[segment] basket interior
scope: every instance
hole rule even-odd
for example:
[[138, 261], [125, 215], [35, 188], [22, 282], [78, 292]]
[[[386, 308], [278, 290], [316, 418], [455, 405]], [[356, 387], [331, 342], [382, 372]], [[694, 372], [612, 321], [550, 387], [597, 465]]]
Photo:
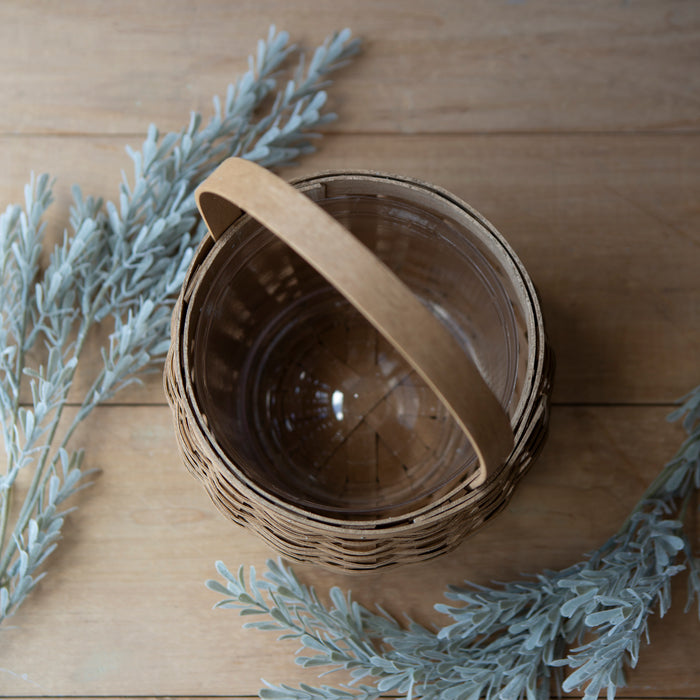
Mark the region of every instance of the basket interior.
[[[245, 216], [220, 238], [208, 256], [189, 303], [187, 330], [190, 379], [198, 406], [215, 441], [233, 469], [275, 498], [313, 512], [349, 519], [390, 517], [425, 504], [473, 473], [477, 466], [473, 449], [443, 405], [396, 351], [340, 294], [294, 252], [258, 223]], [[395, 192], [367, 193], [357, 180], [350, 186], [330, 186], [317, 202], [384, 261], [455, 336], [512, 418], [518, 410], [528, 365], [527, 311], [520, 306], [518, 288], [497, 245], [470, 215], [451, 216], [452, 208], [422, 200], [418, 205], [398, 185]]]

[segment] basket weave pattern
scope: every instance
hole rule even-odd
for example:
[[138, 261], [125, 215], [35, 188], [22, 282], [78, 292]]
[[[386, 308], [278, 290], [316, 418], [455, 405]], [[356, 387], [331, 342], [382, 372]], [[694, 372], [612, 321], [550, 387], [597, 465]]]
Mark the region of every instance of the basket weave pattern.
[[[485, 220], [478, 218], [479, 223], [492, 238], [494, 254], [514, 272], [517, 303], [528, 310], [529, 325], [524, 337], [529, 347], [529, 365], [521, 390], [521, 406], [512, 420], [514, 445], [509, 457], [479, 485], [467, 478], [453, 482], [402, 510], [388, 509], [369, 518], [342, 517], [305, 507], [266, 489], [265, 481], [251, 479], [233, 462], [214, 436], [214, 431], [194, 392], [196, 381], [193, 360], [196, 350], [188, 314], [199, 314], [201, 299], [188, 308], [216, 252], [214, 241], [209, 236], [203, 241], [194, 257], [173, 314], [170, 347], [164, 374], [165, 393], [172, 410], [179, 453], [188, 470], [201, 481], [216, 507], [230, 520], [254, 532], [279, 552], [291, 559], [354, 571], [360, 571], [424, 560], [441, 555], [455, 548], [466, 536], [481, 527], [507, 504], [517, 484], [541, 451], [547, 434], [554, 364], [553, 354], [547, 342], [536, 292], [520, 263], [502, 238]], [[472, 219], [479, 216], [462, 203], [458, 203]], [[316, 182], [314, 175], [301, 183]], [[436, 188], [437, 198], [447, 195]]]
[[168, 356], [165, 380], [167, 398], [173, 410], [175, 430], [179, 451], [188, 470], [202, 482], [215, 506], [230, 520], [256, 533], [276, 550], [291, 559], [351, 570], [370, 570], [385, 566], [425, 560], [451, 551], [468, 535], [483, 525], [507, 504], [518, 482], [541, 451], [547, 435], [551, 384], [554, 366], [553, 356], [548, 347], [545, 357], [539, 400], [519, 432], [517, 444], [512, 457], [503, 470], [507, 477], [493, 480], [478, 490], [456, 491], [436, 509], [423, 514], [412, 514], [386, 522], [333, 522], [326, 518], [315, 518], [312, 513], [300, 514], [297, 509], [284, 509], [239, 481], [230, 473], [197, 423], [184, 392], [183, 369], [179, 364], [179, 353], [175, 345]]
[[166, 395], [172, 409], [178, 449], [187, 469], [202, 482], [213, 503], [228, 519], [254, 532], [276, 550], [291, 559], [350, 570], [370, 570], [388, 566], [426, 560], [451, 551], [468, 535], [482, 526], [508, 503], [517, 484], [539, 454], [545, 442], [549, 420], [549, 406], [554, 368], [554, 357], [550, 347], [545, 346], [538, 390], [530, 412], [516, 429], [516, 445], [510, 459], [501, 472], [479, 489], [457, 490], [433, 509], [383, 521], [335, 521], [274, 502], [263, 492], [254, 490], [234, 476], [223, 461], [199, 424], [185, 392], [185, 369], [181, 362], [180, 343], [174, 342], [168, 355], [164, 379]]

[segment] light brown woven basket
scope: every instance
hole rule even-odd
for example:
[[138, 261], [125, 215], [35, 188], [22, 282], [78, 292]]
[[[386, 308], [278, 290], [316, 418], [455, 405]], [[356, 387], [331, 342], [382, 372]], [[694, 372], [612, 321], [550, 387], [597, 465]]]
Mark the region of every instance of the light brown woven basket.
[[371, 172], [324, 173], [287, 184], [261, 167], [240, 159], [228, 159], [197, 191], [198, 204], [211, 232], [196, 252], [172, 317], [172, 341], [165, 372], [166, 393], [173, 411], [179, 448], [186, 466], [203, 482], [214, 503], [229, 519], [254, 531], [287, 557], [360, 571], [425, 559], [447, 552], [501, 509], [541, 448], [546, 434], [553, 363], [534, 286], [511, 248], [485, 219], [445, 190], [415, 180]]

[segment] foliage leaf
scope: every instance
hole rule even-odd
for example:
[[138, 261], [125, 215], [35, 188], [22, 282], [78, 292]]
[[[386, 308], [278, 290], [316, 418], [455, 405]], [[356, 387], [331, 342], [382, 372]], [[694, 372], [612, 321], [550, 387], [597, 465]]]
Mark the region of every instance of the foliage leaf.
[[[0, 621], [13, 614], [39, 578], [32, 576], [56, 545], [66, 513], [57, 507], [87, 484], [81, 451], [67, 446], [77, 426], [98, 406], [146, 372], [161, 365], [169, 345], [169, 318], [194, 250], [205, 231], [197, 216], [193, 189], [225, 158], [234, 153], [273, 166], [286, 164], [313, 150], [314, 130], [325, 122], [330, 113], [321, 113], [330, 74], [345, 63], [360, 48], [347, 31], [332, 35], [314, 53], [313, 66], [302, 72], [303, 58], [293, 72], [298, 77], [278, 88], [279, 73], [292, 51], [287, 33], [271, 27], [266, 40], [261, 40], [249, 69], [228, 89], [225, 104], [215, 97], [215, 113], [206, 124], [200, 114], [192, 114], [185, 129], [163, 135], [151, 124], [140, 149], [126, 148], [134, 166], [132, 180], [123, 175], [116, 203], [86, 196], [74, 185], [70, 220], [61, 242], [51, 250], [44, 271], [39, 264], [44, 249], [44, 215], [52, 201], [52, 181], [48, 175], [33, 176], [25, 189], [25, 206], [9, 206], [0, 217], [0, 430], [8, 457], [7, 469], [0, 477]], [[101, 322], [110, 322], [114, 332], [101, 352], [103, 366], [83, 398], [75, 417], [59, 439], [57, 429], [90, 329]], [[18, 471], [25, 469], [33, 473], [27, 494], [14, 521], [10, 523], [10, 501]], [[47, 361], [31, 365], [30, 350], [41, 345], [48, 349]], [[19, 405], [22, 380], [30, 383], [32, 406]]]
[[[636, 665], [650, 615], [658, 611], [662, 616], [671, 604], [670, 579], [688, 568], [689, 604], [700, 601], [700, 565], [683, 530], [685, 510], [692, 491], [700, 485], [700, 451], [691, 448], [700, 442], [700, 387], [695, 388], [675, 415], [691, 433], [676, 456], [667, 464], [613, 538], [578, 563], [559, 571], [544, 571], [532, 577], [487, 587], [471, 584], [449, 587], [445, 596], [455, 604], [437, 604], [435, 609], [453, 620], [435, 632], [410, 621], [404, 628], [382, 610], [371, 612], [337, 587], [330, 589], [331, 608], [322, 604], [312, 589], [301, 583], [284, 561], [269, 561], [263, 578], [251, 578], [246, 600], [259, 602], [241, 612], [268, 610], [277, 631], [285, 628], [302, 643], [296, 659], [304, 667], [348, 670], [353, 678], [372, 681], [360, 687], [269, 686], [259, 692], [262, 698], [296, 698], [300, 700], [370, 699], [387, 692], [406, 698], [440, 699], [548, 700], [551, 680], [565, 693], [584, 688], [584, 699], [592, 700], [605, 690], [610, 700], [625, 683], [625, 669]], [[243, 574], [239, 575], [236, 591], [239, 602], [247, 592]], [[294, 620], [279, 610], [294, 609]]]

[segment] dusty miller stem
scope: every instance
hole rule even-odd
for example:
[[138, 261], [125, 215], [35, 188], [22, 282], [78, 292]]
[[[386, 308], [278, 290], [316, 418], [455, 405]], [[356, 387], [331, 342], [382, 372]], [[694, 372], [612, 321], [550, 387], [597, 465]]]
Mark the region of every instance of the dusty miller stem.
[[[161, 137], [152, 125], [140, 152], [127, 149], [134, 162], [134, 183], [131, 189], [125, 178], [120, 190], [119, 207], [108, 202], [104, 213], [100, 203], [74, 189], [75, 205], [70, 219], [76, 235], [58, 248], [38, 290], [44, 297], [29, 309], [32, 280], [27, 277], [28, 268], [5, 254], [0, 273], [10, 272], [16, 290], [23, 283], [21, 299], [2, 296], [3, 310], [13, 317], [12, 309], [22, 308], [22, 323], [0, 327], [1, 332], [21, 337], [19, 353], [5, 367], [2, 426], [11, 462], [5, 484], [0, 480], [3, 493], [0, 509], [0, 621], [15, 610], [35, 583], [32, 573], [56, 545], [65, 512], [56, 507], [79, 488], [83, 474], [77, 451], [71, 455], [65, 450], [76, 429], [92, 409], [153, 363], [162, 360], [169, 330], [164, 315], [181, 284], [196, 241], [192, 240], [196, 211], [192, 194], [194, 186], [231, 152], [271, 166], [288, 162], [310, 150], [310, 132], [333, 116], [324, 113], [326, 77], [357, 51], [358, 41], [350, 41], [348, 29], [330, 37], [316, 52], [300, 88], [301, 72], [281, 90], [272, 76], [289, 54], [288, 35], [271, 28], [267, 39], [258, 43], [257, 59], [251, 59], [250, 70], [229, 88], [224, 105], [215, 97], [215, 114], [203, 129], [200, 115], [193, 114], [186, 129]], [[111, 315], [115, 329], [104, 355], [104, 364], [58, 444], [58, 430], [89, 329]], [[49, 359], [32, 380], [33, 406], [24, 413], [18, 398], [26, 360], [24, 351], [42, 336], [49, 347]], [[8, 538], [10, 494], [17, 469], [30, 467], [35, 471], [14, 527], [12, 537]], [[254, 123], [252, 116], [264, 98], [275, 89], [279, 94], [270, 113]], [[8, 218], [5, 242], [11, 244], [18, 234], [17, 219]], [[67, 330], [77, 327], [77, 341], [69, 342]], [[25, 440], [17, 443], [18, 430], [24, 430]], [[42, 194], [50, 190], [43, 179]], [[30, 236], [23, 239], [29, 249]], [[63, 464], [63, 477], [57, 470]]]
[[[33, 252], [25, 249], [24, 253], [30, 255], [29, 273], [22, 274], [22, 281], [20, 303], [22, 310], [22, 319], [15, 340], [17, 355], [14, 374], [11, 379], [14, 395], [14, 399], [9, 421], [3, 417], [3, 437], [7, 444], [11, 444], [13, 437], [10, 426], [17, 426], [21, 400], [20, 392], [23, 372], [25, 367], [27, 334], [29, 328], [30, 310], [30, 286], [39, 271], [39, 263], [37, 254], [32, 258]], [[28, 231], [27, 237], [21, 232], [22, 246], [18, 246], [16, 256], [32, 240], [28, 233], [33, 231], [34, 243], [42, 245], [44, 225], [42, 221], [43, 214], [52, 202], [51, 184], [46, 176], [41, 176], [36, 182], [33, 175], [31, 181], [25, 188], [26, 216], [24, 220], [20, 214], [16, 223], [20, 231]], [[0, 555], [5, 551], [8, 523], [14, 485], [10, 485], [2, 494], [2, 504], [0, 510]], [[11, 474], [15, 461], [14, 452], [10, 450], [8, 457], [7, 473]], [[0, 585], [4, 580], [6, 567], [0, 565]]]
[[[65, 386], [62, 400], [52, 416], [48, 437], [42, 450], [40, 459], [35, 471], [16, 524], [15, 529], [22, 532], [27, 526], [35, 509], [39, 495], [44, 488], [47, 463], [67, 400], [67, 395], [78, 365], [72, 370], [69, 379]], [[11, 540], [0, 562], [0, 581], [2, 581], [11, 560], [17, 549], [17, 543]], [[73, 356], [78, 359], [82, 352], [89, 329], [92, 325], [92, 318], [85, 323], [84, 330], [79, 339]], [[56, 450], [49, 466], [55, 466], [60, 453]], [[67, 435], [59, 446], [64, 447], [71, 435]], [[72, 428], [71, 433], [75, 429], [77, 425]]]

